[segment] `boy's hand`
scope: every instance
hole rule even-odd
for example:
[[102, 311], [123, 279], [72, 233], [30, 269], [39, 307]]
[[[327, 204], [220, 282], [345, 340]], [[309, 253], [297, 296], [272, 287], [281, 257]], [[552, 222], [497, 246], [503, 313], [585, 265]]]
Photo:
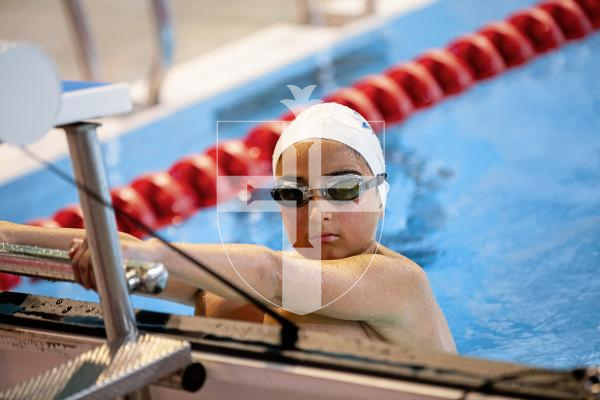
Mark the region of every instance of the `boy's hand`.
[[71, 262], [76, 281], [86, 288], [96, 290], [96, 285], [95, 278], [93, 272], [91, 256], [91, 252], [89, 248], [87, 240], [74, 239], [71, 244], [69, 254], [71, 258]]

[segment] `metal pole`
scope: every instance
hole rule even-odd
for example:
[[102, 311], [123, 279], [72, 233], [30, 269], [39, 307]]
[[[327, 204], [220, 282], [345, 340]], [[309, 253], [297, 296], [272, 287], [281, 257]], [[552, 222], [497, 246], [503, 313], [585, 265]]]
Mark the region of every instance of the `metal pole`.
[[376, 4], [376, 0], [366, 0], [365, 11], [366, 15], [371, 15], [375, 13], [377, 5]]
[[161, 86], [167, 72], [173, 61], [174, 51], [174, 41], [173, 20], [171, 12], [170, 3], [166, 0], [151, 0], [152, 15], [154, 22], [154, 28], [156, 32], [157, 45], [153, 63], [151, 68], [148, 85], [148, 92], [147, 105], [152, 106], [158, 104], [160, 97]]
[[[90, 245], [93, 268], [109, 345], [114, 348], [127, 341], [136, 339], [138, 333], [134, 315], [127, 289], [115, 216], [112, 211], [93, 199], [80, 189], [79, 196], [84, 218], [87, 239]], [[75, 177], [77, 181], [84, 184], [109, 204], [111, 202], [105, 168], [96, 134], [97, 123], [77, 123], [63, 127], [66, 133]]]
[[83, 72], [83, 76], [85, 80], [99, 81], [101, 76], [99, 64], [99, 59], [98, 54], [89, 25], [88, 20], [79, 0], [64, 0], [64, 5], [75, 34], [75, 40], [77, 48], [78, 60]]

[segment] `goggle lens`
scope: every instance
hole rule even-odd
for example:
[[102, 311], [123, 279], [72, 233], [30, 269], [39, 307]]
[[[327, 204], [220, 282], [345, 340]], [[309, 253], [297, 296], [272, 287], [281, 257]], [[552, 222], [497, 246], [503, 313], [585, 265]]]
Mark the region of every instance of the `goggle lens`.
[[342, 182], [334, 186], [327, 189], [327, 194], [331, 200], [342, 201], [349, 201], [354, 200], [360, 196], [360, 188], [359, 183], [350, 181], [348, 182]]
[[302, 202], [304, 195], [302, 190], [298, 188], [276, 188], [272, 190], [273, 197], [276, 201], [295, 202]]

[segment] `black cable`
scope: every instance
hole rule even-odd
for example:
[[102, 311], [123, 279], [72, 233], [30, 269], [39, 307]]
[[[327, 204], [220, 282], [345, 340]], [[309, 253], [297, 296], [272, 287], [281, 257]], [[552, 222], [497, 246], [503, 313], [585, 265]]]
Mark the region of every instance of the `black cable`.
[[23, 153], [45, 167], [61, 179], [83, 191], [84, 193], [95, 201], [112, 210], [117, 214], [126, 218], [150, 236], [158, 240], [167, 247], [188, 261], [205, 271], [213, 277], [237, 293], [253, 305], [279, 322], [281, 326], [281, 341], [280, 346], [285, 349], [295, 348], [295, 345], [298, 339], [298, 326], [288, 319], [280, 315], [260, 302], [233, 283], [208, 267], [186, 252], [178, 248], [137, 218], [105, 201], [95, 192], [84, 184], [79, 182], [75, 179], [51, 163], [39, 157], [24, 146], [19, 146]]

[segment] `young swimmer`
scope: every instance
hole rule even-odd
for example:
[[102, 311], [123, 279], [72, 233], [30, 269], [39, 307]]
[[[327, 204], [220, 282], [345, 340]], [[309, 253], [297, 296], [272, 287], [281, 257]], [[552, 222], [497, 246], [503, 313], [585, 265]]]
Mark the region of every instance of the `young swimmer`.
[[[181, 248], [240, 287], [247, 289], [245, 282], [272, 303], [282, 306], [282, 264], [290, 273], [303, 274], [321, 272], [321, 304], [327, 306], [302, 316], [273, 305], [275, 311], [297, 323], [300, 327], [334, 334], [345, 338], [360, 337], [392, 343], [410, 343], [428, 349], [455, 352], [455, 345], [444, 316], [434, 298], [425, 272], [411, 260], [377, 243], [375, 236], [379, 220], [383, 215], [389, 186], [385, 179], [385, 166], [380, 143], [367, 122], [351, 109], [334, 103], [323, 103], [306, 109], [284, 130], [273, 154], [273, 170], [277, 182], [271, 195], [281, 204], [282, 222], [295, 251], [279, 252], [260, 246], [244, 244], [225, 244], [226, 252], [221, 244], [176, 244]], [[277, 323], [245, 302], [234, 292], [213, 280], [204, 272], [155, 240], [141, 241], [122, 233], [121, 240], [124, 258], [161, 261], [168, 267], [171, 274], [168, 288], [160, 297], [188, 304], [195, 304], [197, 314], [211, 317], [239, 319], [272, 324]], [[0, 226], [0, 239], [11, 242], [65, 249], [72, 240], [84, 238], [82, 230], [34, 228], [5, 223]], [[76, 277], [85, 287], [94, 288], [90, 254], [85, 241], [73, 241], [71, 252]]]

